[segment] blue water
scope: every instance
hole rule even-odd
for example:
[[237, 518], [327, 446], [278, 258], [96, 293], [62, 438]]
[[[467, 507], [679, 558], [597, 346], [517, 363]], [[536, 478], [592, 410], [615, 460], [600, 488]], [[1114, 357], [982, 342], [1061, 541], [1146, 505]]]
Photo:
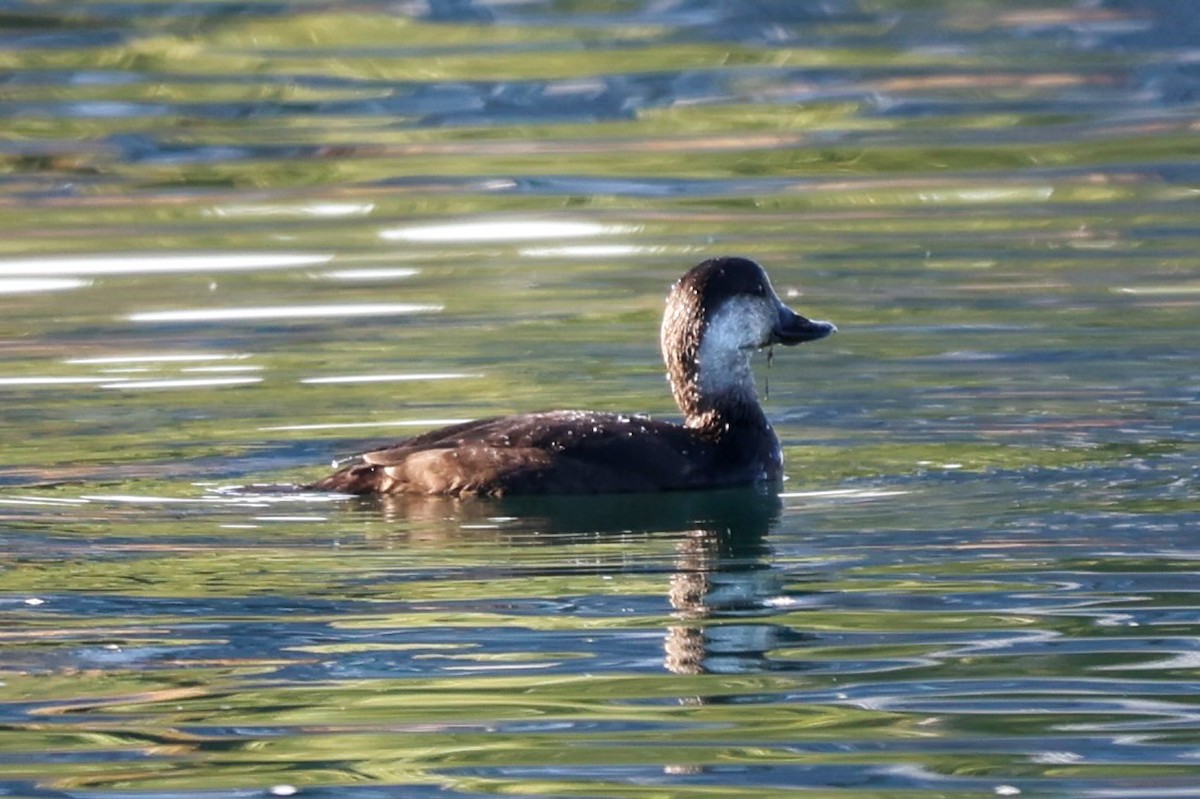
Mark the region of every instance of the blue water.
[[[0, 795], [37, 797], [456, 796], [633, 797], [1200, 796], [1198, 404], [1198, 25], [1193, 3], [1107, 0], [1088, 2], [426, 2], [396, 4], [8, 4], [0, 19]], [[674, 415], [656, 347], [665, 289], [693, 262], [721, 252], [759, 259], [789, 305], [840, 326], [838, 335], [757, 362], [760, 393], [785, 448], [787, 480], [780, 489], [614, 498], [356, 500], [292, 491], [341, 456], [459, 419], [559, 407]]]

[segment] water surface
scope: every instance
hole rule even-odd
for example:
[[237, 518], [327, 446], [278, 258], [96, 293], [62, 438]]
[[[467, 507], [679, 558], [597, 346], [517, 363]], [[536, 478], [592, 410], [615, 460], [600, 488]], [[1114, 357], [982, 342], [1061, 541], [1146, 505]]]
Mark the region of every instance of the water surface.
[[[394, 4], [20, 4], [0, 10], [0, 614], [0, 793], [39, 797], [392, 796], [753, 797], [776, 796], [1200, 796], [1200, 501], [1196, 497], [1200, 419], [1197, 18], [1191, 3], [1147, 0], [1083, 2], [428, 2]], [[527, 501], [355, 500], [246, 486], [312, 480], [332, 458], [458, 419], [563, 406], [674, 415], [656, 350], [666, 286], [697, 259], [726, 252], [760, 259], [790, 305], [839, 324], [839, 335], [758, 362], [765, 405], [785, 445], [788, 479], [780, 491]]]

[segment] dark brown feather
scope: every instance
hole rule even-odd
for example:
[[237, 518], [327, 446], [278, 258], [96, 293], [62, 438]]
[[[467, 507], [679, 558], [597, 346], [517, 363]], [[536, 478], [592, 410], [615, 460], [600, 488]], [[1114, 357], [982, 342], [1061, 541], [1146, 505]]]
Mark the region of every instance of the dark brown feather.
[[[732, 297], [757, 297], [783, 308], [760, 265], [744, 258], [713, 258], [693, 267], [671, 289], [661, 330], [661, 340], [671, 391], [686, 420], [682, 425], [636, 416], [577, 411], [557, 411], [483, 419], [434, 430], [390, 446], [364, 453], [310, 488], [347, 493], [482, 495], [531, 494], [626, 493], [737, 486], [781, 477], [782, 459], [777, 438], [757, 402], [747, 360], [744, 367], [745, 385], [733, 392], [707, 391], [699, 379], [701, 345], [711, 313]], [[807, 338], [797, 334], [796, 342], [828, 334], [833, 326], [826, 325]]]

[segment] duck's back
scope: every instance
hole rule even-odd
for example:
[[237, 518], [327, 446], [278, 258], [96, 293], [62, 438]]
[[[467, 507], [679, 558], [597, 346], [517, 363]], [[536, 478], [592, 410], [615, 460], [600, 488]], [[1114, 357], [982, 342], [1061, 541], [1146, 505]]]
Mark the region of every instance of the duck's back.
[[754, 479], [748, 470], [740, 475], [720, 442], [688, 427], [644, 417], [590, 412], [558, 411], [506, 417], [493, 417], [444, 428], [357, 457], [351, 464], [313, 485], [316, 489], [352, 493], [406, 493], [463, 495], [627, 493], [685, 489], [748, 482]]

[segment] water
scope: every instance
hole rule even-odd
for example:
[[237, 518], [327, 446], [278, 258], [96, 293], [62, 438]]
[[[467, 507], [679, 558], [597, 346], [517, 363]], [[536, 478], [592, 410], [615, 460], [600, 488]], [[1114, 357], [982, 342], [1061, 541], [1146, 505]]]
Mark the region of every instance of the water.
[[[765, 796], [1200, 796], [1198, 433], [1198, 25], [1192, 2], [482, 2], [8, 5], [0, 14], [0, 403], [0, 794], [37, 797], [450, 796], [758, 797]], [[790, 474], [781, 492], [496, 502], [425, 499], [354, 501], [248, 486], [314, 479], [332, 458], [452, 420], [559, 406], [672, 415], [655, 345], [665, 288], [691, 263], [717, 252], [757, 257], [796, 309], [839, 323], [840, 334], [758, 363]]]

